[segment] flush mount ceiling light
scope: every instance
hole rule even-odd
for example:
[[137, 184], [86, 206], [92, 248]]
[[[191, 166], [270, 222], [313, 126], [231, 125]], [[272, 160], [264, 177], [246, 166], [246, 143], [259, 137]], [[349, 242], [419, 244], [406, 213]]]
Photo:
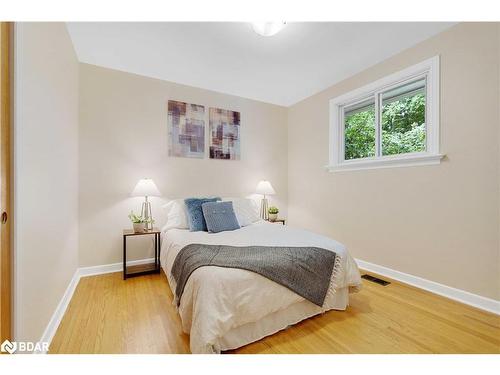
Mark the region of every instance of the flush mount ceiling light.
[[253, 30], [258, 34], [264, 36], [271, 36], [276, 34], [280, 31], [286, 26], [286, 22], [256, 22], [252, 23]]

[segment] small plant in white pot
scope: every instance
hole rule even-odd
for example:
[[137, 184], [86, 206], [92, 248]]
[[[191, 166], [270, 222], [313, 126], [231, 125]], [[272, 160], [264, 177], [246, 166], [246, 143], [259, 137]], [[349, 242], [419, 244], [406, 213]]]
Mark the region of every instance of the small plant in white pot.
[[269, 221], [273, 222], [277, 220], [279, 211], [278, 207], [272, 206], [268, 209], [268, 213]]
[[133, 231], [137, 233], [144, 232], [145, 230], [146, 221], [144, 217], [141, 216], [136, 214], [135, 214], [132, 210], [128, 216], [131, 221], [133, 225]]

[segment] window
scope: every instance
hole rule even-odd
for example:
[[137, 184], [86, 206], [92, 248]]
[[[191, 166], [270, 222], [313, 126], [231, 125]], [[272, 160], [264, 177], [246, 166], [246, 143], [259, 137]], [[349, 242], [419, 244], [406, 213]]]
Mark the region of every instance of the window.
[[439, 154], [439, 57], [435, 57], [421, 63], [330, 101], [330, 163], [328, 167], [331, 171], [348, 170], [417, 165], [438, 164], [443, 155]]

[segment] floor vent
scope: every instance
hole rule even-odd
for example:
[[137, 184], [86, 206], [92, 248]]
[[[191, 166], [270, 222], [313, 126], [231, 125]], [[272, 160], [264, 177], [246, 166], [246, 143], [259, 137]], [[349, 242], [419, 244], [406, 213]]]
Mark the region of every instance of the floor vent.
[[379, 284], [383, 286], [386, 286], [390, 284], [390, 282], [386, 281], [376, 277], [366, 274], [365, 274], [361, 276], [362, 278], [375, 283]]

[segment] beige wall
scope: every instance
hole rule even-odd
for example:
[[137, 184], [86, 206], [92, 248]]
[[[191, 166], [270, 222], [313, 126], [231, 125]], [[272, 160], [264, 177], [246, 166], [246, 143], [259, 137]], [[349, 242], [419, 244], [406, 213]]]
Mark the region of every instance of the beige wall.
[[[269, 178], [278, 194], [272, 203], [279, 206], [286, 216], [287, 190], [287, 108], [241, 98], [85, 64], [80, 64], [79, 204], [80, 246], [79, 266], [90, 266], [120, 262], [122, 258], [122, 229], [132, 226], [126, 216], [131, 209], [140, 210], [141, 198], [129, 198], [130, 193], [140, 178], [149, 177], [153, 179], [165, 198], [178, 198], [203, 195], [246, 196], [253, 192], [258, 181]], [[233, 161], [168, 157], [167, 130], [167, 103], [168, 99], [206, 105], [206, 128], [208, 132], [208, 107], [213, 106], [241, 112], [241, 161]], [[147, 240], [132, 239], [129, 259], [137, 259], [152, 256], [151, 242]], [[152, 198], [154, 216], [161, 228], [165, 221], [165, 215], [160, 206], [166, 200]], [[149, 251], [141, 251], [141, 245]]]
[[[348, 246], [352, 254], [357, 258], [488, 297], [500, 299], [499, 272], [499, 180], [495, 176], [499, 175], [499, 39], [498, 24], [460, 24], [291, 107], [288, 113], [288, 163], [289, 167], [288, 180], [289, 223], [334, 237]], [[324, 168], [328, 161], [329, 100], [389, 74], [439, 54], [441, 58], [441, 151], [448, 156], [440, 165], [333, 173], [327, 172]]]
[[15, 339], [39, 341], [77, 267], [78, 257], [78, 169], [78, 64], [69, 35], [63, 23], [16, 23], [15, 38], [15, 78], [14, 195], [15, 296], [14, 309]]

